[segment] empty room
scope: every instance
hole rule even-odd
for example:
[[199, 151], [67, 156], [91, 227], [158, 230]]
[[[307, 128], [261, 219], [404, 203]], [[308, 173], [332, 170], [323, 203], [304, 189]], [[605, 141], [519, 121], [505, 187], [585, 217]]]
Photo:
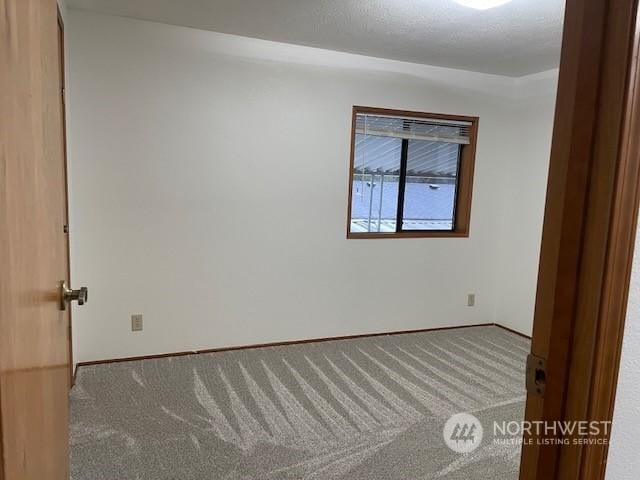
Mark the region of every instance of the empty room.
[[[572, 229], [570, 222], [615, 227], [596, 213], [622, 204], [594, 200], [601, 190], [580, 156], [605, 140], [588, 105], [626, 105], [600, 99], [607, 92], [625, 92], [632, 74], [605, 74], [606, 58], [632, 59], [611, 34], [593, 35], [592, 56], [588, 53], [587, 24], [606, 17], [564, 0], [376, 0], [372, 1], [216, 0], [3, 0], [3, 31], [16, 101], [7, 101], [16, 126], [6, 135], [20, 144], [3, 149], [3, 199], [6, 203], [7, 248], [2, 257], [12, 269], [11, 283], [33, 294], [4, 296], [1, 401], [0, 479], [146, 480], [269, 479], [380, 480], [566, 478], [545, 475], [547, 449], [569, 447], [575, 433], [531, 430], [537, 419], [560, 420], [551, 409], [557, 398], [570, 399], [573, 357], [561, 356], [560, 341], [569, 353], [589, 329], [564, 329], [553, 319], [574, 318], [583, 310], [560, 308], [581, 285], [577, 275], [598, 274], [577, 262], [615, 257], [595, 252], [588, 227]], [[587, 436], [608, 445], [609, 430], [591, 423]], [[602, 113], [619, 137], [626, 124]], [[583, 242], [576, 262], [569, 264], [572, 241]], [[564, 19], [568, 7], [584, 20]], [[31, 62], [16, 61], [27, 46]]]

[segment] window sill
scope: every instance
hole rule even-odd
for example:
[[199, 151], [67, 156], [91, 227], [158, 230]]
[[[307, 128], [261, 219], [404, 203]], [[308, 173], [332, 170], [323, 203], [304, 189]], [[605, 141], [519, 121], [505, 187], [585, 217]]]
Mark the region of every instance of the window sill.
[[404, 238], [469, 238], [469, 232], [451, 231], [405, 231], [403, 232], [377, 233], [373, 232], [357, 233], [347, 232], [347, 239], [381, 239]]

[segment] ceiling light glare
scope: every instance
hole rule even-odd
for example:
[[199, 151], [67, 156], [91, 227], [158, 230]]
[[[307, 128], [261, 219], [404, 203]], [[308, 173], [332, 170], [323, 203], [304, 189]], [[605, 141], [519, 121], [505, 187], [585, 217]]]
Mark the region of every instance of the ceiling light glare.
[[508, 3], [513, 0], [454, 0], [454, 2], [467, 7], [479, 10], [485, 10], [497, 7]]

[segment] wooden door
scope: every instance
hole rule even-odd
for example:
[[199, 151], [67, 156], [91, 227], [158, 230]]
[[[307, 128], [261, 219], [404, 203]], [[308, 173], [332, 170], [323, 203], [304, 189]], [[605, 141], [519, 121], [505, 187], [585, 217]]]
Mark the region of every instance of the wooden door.
[[0, 271], [2, 276], [0, 280], [0, 480], [62, 480], [68, 478], [68, 393], [70, 385], [70, 316], [59, 309], [59, 282], [68, 279], [68, 260], [65, 152], [62, 90], [63, 86], [61, 44], [56, 0], [0, 0]]

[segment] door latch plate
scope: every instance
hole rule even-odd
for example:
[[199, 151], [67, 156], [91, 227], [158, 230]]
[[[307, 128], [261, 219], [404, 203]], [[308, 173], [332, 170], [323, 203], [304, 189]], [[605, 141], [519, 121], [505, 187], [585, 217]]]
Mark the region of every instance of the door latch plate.
[[526, 387], [528, 394], [536, 396], [543, 397], [546, 389], [547, 371], [547, 360], [532, 354], [527, 356], [526, 371]]

